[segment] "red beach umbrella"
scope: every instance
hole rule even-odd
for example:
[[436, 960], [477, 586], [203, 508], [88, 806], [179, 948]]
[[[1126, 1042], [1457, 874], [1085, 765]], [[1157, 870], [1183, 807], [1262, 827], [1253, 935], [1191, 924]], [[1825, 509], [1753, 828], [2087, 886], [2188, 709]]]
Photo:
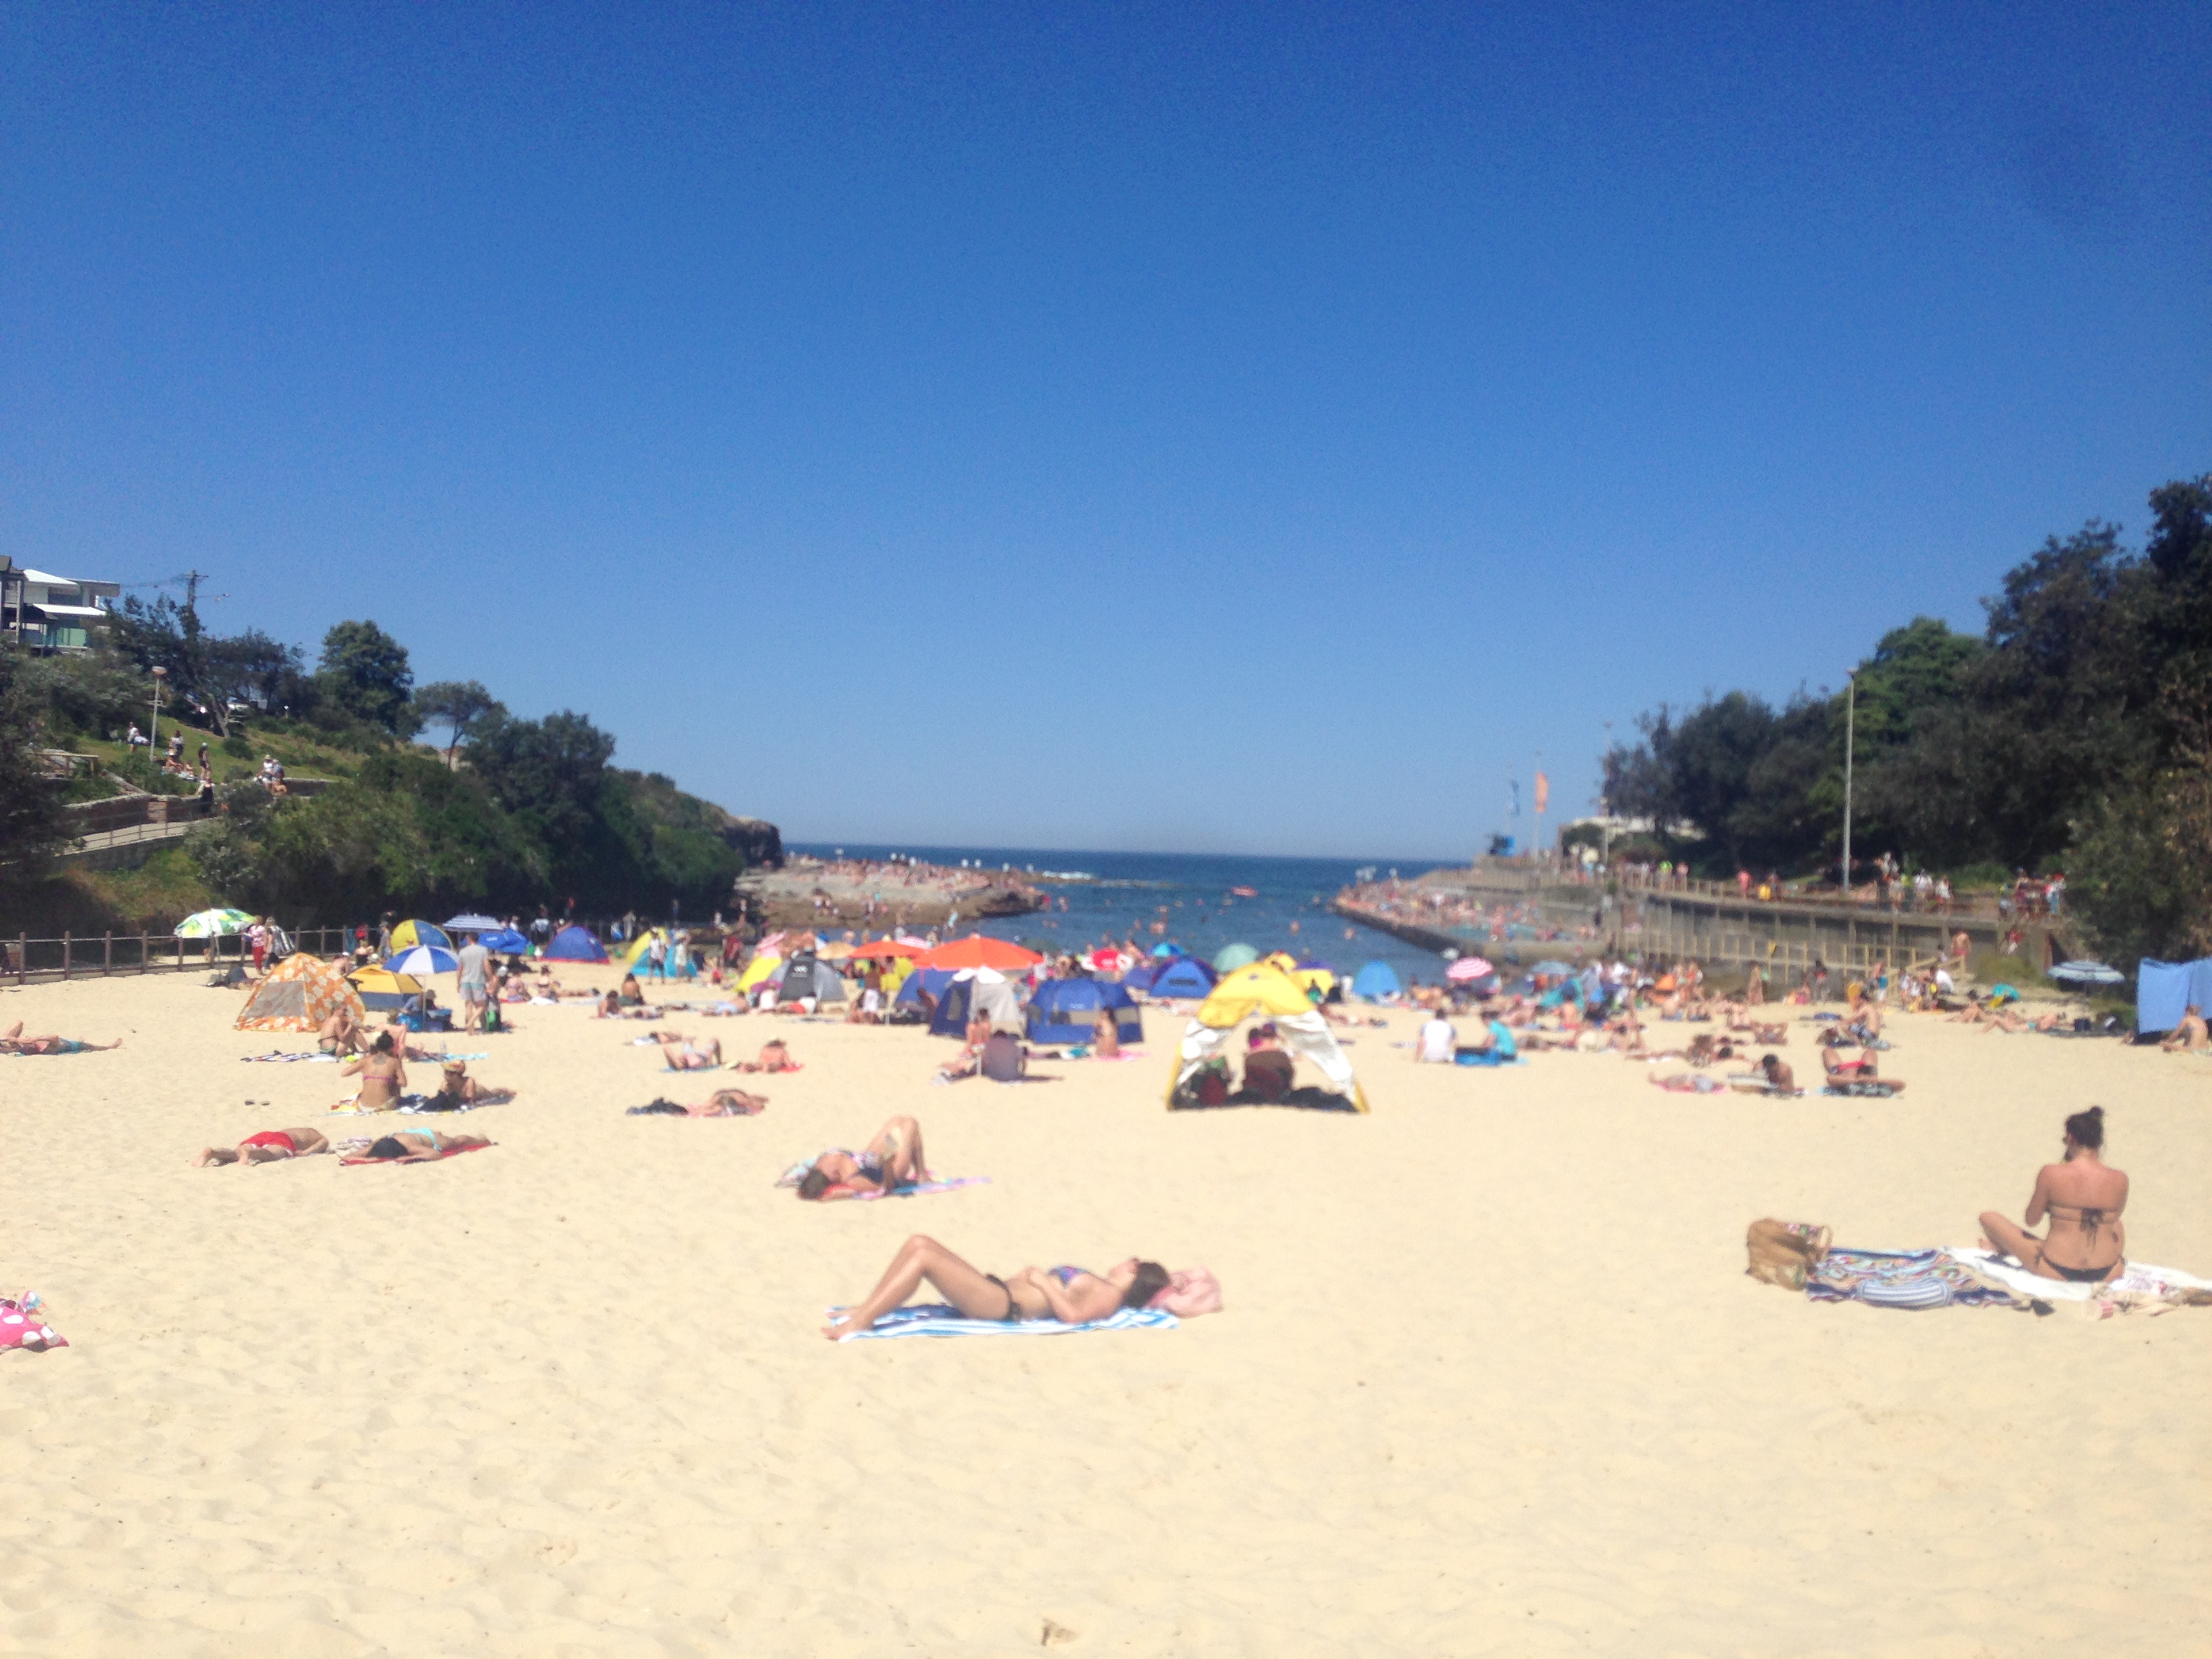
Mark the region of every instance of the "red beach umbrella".
[[948, 969], [990, 968], [1003, 971], [1024, 969], [1042, 961], [1042, 956], [1013, 944], [975, 933], [940, 945], [915, 958], [916, 967]]

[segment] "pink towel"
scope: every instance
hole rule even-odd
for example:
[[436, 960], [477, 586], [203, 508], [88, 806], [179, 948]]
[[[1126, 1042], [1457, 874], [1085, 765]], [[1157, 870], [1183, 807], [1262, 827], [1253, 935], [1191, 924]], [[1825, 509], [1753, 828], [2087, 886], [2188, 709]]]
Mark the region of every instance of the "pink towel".
[[16, 1300], [0, 1298], [0, 1350], [19, 1348], [36, 1352], [68, 1345], [66, 1341], [33, 1312], [27, 1311]]

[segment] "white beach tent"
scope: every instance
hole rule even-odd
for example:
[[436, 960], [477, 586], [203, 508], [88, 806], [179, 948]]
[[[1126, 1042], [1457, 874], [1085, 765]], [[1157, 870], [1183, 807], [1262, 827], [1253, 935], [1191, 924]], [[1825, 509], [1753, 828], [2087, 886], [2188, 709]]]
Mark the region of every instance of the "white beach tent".
[[1325, 1020], [1297, 984], [1275, 963], [1264, 958], [1224, 974], [1191, 1020], [1180, 1045], [1177, 1064], [1167, 1093], [1172, 1109], [1176, 1094], [1207, 1060], [1222, 1052], [1238, 1028], [1254, 1018], [1273, 1021], [1286, 1050], [1318, 1070], [1332, 1090], [1346, 1097], [1359, 1113], [1370, 1108], [1350, 1061]]

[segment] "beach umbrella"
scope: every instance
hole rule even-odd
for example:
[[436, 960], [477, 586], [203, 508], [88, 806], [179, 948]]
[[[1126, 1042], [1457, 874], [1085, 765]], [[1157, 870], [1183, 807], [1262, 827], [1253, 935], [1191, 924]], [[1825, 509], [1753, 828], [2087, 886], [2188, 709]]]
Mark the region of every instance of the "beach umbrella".
[[530, 945], [526, 936], [517, 931], [501, 928], [482, 935], [480, 941], [487, 950], [504, 954], [520, 954], [527, 951]]
[[387, 957], [383, 963], [385, 968], [395, 973], [418, 975], [453, 973], [458, 970], [458, 959], [451, 950], [431, 945], [422, 944]]
[[1218, 972], [1226, 973], [1249, 964], [1259, 958], [1259, 953], [1253, 946], [1239, 942], [1224, 947], [1212, 958], [1212, 965]]
[[1446, 973], [1447, 981], [1457, 982], [1469, 981], [1485, 977], [1494, 971], [1491, 964], [1480, 957], [1462, 958], [1453, 963]]
[[855, 947], [850, 954], [855, 958], [913, 958], [928, 948], [926, 945], [903, 939], [888, 939]]
[[237, 934], [249, 927], [256, 919], [252, 914], [234, 908], [213, 908], [190, 915], [177, 924], [172, 933], [178, 939], [202, 939]]
[[2008, 983], [2000, 982], [1992, 987], [1989, 994], [1992, 1002], [2022, 1000], [2017, 988]]
[[2075, 960], [2063, 963], [2048, 970], [2048, 976], [2053, 979], [2084, 984], [2110, 985], [2124, 983], [2124, 975], [2109, 965], [2094, 960]]
[[1571, 976], [1576, 971], [1571, 964], [1554, 959], [1538, 962], [1529, 971], [1535, 975], [1551, 976]]
[[500, 930], [501, 925], [496, 918], [470, 913], [449, 919], [443, 926], [449, 933], [460, 932], [489, 932]]
[[417, 945], [430, 945], [450, 951], [453, 947], [451, 939], [440, 927], [423, 921], [410, 919], [400, 923], [392, 932], [392, 944], [396, 950], [403, 950]]
[[915, 958], [918, 966], [951, 968], [991, 968], [1000, 969], [1024, 969], [1043, 960], [1041, 954], [1011, 943], [975, 933], [940, 945]]
[[1171, 957], [1187, 954], [1180, 945], [1172, 942], [1164, 942], [1154, 946], [1150, 954], [1155, 957]]

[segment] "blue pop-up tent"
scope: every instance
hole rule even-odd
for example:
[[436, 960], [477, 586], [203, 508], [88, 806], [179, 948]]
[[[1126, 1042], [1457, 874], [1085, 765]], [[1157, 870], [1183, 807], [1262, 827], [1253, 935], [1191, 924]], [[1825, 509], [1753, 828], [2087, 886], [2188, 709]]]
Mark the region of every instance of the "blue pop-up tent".
[[902, 981], [893, 1000], [893, 1006], [921, 1006], [921, 993], [926, 990], [933, 999], [940, 999], [945, 988], [954, 979], [956, 969], [925, 968], [914, 970]]
[[1130, 991], [1149, 991], [1155, 975], [1166, 965], [1164, 962], [1148, 959], [1139, 963], [1122, 974], [1120, 981], [1122, 987]]
[[605, 963], [610, 959], [599, 940], [588, 929], [578, 925], [569, 925], [559, 930], [547, 945], [544, 954], [549, 959]]
[[1141, 1012], [1125, 985], [1085, 978], [1048, 981], [1032, 996], [1026, 1015], [1027, 1036], [1031, 1042], [1053, 1044], [1082, 1043], [1090, 1040], [1100, 1009], [1112, 1009], [1120, 1042], [1129, 1043], [1142, 1041]]
[[1403, 988], [1399, 977], [1389, 963], [1376, 958], [1364, 964], [1354, 978], [1352, 988], [1352, 994], [1368, 1002], [1376, 1002], [1386, 997], [1403, 995]]
[[1202, 1000], [1211, 994], [1218, 975], [1201, 961], [1192, 957], [1179, 957], [1154, 975], [1148, 994], [1158, 1000], [1182, 999]]
[[2180, 1024], [2187, 1006], [2194, 1005], [2201, 1013], [2212, 1008], [2212, 957], [2176, 965], [2144, 957], [2138, 963], [2137, 1028], [2138, 1033], [2168, 1032]]

